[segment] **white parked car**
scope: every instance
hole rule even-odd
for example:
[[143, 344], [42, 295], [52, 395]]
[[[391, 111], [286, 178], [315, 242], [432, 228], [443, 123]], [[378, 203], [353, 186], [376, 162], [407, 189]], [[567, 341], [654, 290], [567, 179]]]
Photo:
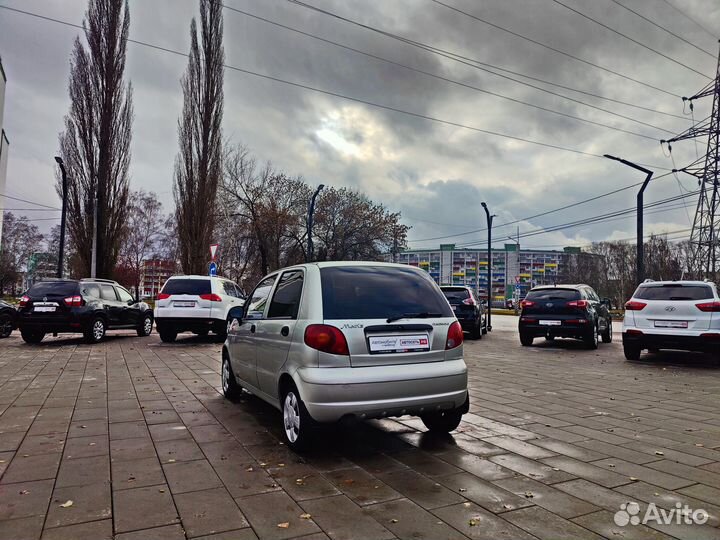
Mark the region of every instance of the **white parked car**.
[[187, 275], [185, 276], [172, 276], [167, 280], [158, 296], [154, 312], [155, 321], [159, 335], [164, 342], [173, 342], [180, 332], [191, 331], [199, 335], [206, 335], [211, 331], [223, 338], [227, 335], [228, 315], [231, 308], [244, 305], [244, 300], [240, 287], [228, 279], [217, 277]]
[[662, 349], [670, 349], [704, 351], [720, 355], [720, 299], [716, 285], [706, 281], [656, 281], [646, 280], [637, 289], [630, 300], [626, 303], [622, 334], [625, 357], [629, 360], [637, 360], [643, 350], [647, 349], [652, 352]]

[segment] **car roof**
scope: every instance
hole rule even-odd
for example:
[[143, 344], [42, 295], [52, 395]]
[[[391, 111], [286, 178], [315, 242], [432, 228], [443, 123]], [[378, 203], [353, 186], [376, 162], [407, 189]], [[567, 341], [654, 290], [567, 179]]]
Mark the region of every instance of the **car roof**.
[[219, 276], [197, 275], [173, 275], [168, 278], [168, 280], [177, 279], [190, 279], [195, 280], [206, 279], [215, 279], [217, 280], [232, 281], [228, 278]]
[[533, 291], [537, 290], [550, 289], [556, 289], [560, 288], [565, 289], [578, 289], [582, 287], [589, 287], [588, 285], [582, 284], [558, 284], [556, 285], [545, 285], [537, 286], [532, 289]]
[[647, 281], [640, 284], [640, 286], [653, 286], [676, 285], [715, 285], [714, 282], [709, 281], [691, 280], [667, 280], [663, 281]]

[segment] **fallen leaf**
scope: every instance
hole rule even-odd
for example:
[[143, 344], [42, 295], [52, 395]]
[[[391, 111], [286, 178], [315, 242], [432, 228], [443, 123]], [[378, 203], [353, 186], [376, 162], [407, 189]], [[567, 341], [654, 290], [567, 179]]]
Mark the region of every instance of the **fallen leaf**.
[[532, 492], [528, 491], [527, 490], [524, 494], [525, 497], [528, 498], [533, 498], [534, 496], [534, 494]]
[[311, 518], [312, 517], [311, 514], [308, 513], [304, 513], [300, 515], [301, 520], [302, 519], [306, 519], [307, 520]]
[[398, 520], [396, 519], [392, 519], [391, 518], [390, 523], [398, 523]]
[[465, 488], [459, 488], [459, 492], [461, 492], [462, 493], [467, 491], [467, 489]]
[[555, 467], [553, 467], [552, 470], [555, 471], [560, 471], [560, 469]]
[[700, 443], [696, 443], [695, 446], [698, 447], [704, 447], [704, 444]]
[[71, 507], [73, 505], [73, 501], [71, 500], [69, 500], [64, 503], [59, 505], [60, 507], [67, 508]]
[[283, 467], [286, 465], [283, 463], [279, 463], [278, 465], [279, 467]]
[[30, 491], [28, 490], [22, 490], [18, 493], [21, 495], [25, 495], [30, 493]]
[[277, 526], [278, 528], [282, 528], [285, 529], [289, 528], [289, 522], [281, 522], [283, 523], [278, 523]]
[[474, 519], [470, 519], [468, 523], [469, 523], [469, 526], [473, 527], [477, 525], [478, 524], [478, 520]]
[[608, 467], [614, 468], [615, 466], [615, 464], [608, 464]]
[[260, 466], [265, 467], [267, 464], [268, 463], [262, 462], [261, 461]]
[[632, 481], [638, 481], [638, 478], [634, 477], [633, 478], [632, 476], [628, 478]]
[[160, 494], [161, 493], [164, 493], [165, 491], [165, 489], [159, 489]]
[[470, 507], [471, 505], [471, 503], [470, 502], [467, 502], [463, 503], [463, 506], [466, 507]]
[[350, 485], [354, 483], [354, 480], [352, 479], [346, 479], [342, 481], [344, 482], [343, 483], [347, 485]]
[[97, 444], [93, 442], [92, 442], [88, 444], [90, 445], [88, 446], [94, 446]]
[[169, 458], [168, 463], [173, 463], [177, 461], [174, 459], [170, 459]]
[[664, 452], [660, 451], [655, 451], [656, 456], [657, 455], [661, 455], [660, 456], [664, 455]]
[[80, 428], [84, 429], [88, 426], [85, 425], [81, 425]]
[[254, 470], [255, 469], [251, 466], [247, 468], [246, 471], [249, 472], [253, 472]]

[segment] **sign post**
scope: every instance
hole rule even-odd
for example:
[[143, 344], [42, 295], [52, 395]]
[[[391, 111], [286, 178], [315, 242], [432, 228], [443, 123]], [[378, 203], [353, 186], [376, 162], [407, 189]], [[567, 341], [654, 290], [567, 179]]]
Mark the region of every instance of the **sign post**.
[[218, 276], [217, 275], [217, 264], [214, 262], [210, 262], [209, 265], [209, 276], [214, 277]]

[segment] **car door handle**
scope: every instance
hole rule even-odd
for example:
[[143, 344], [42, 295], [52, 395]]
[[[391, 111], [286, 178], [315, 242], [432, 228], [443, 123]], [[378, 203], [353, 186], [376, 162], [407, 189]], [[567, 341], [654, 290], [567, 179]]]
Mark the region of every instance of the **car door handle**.
[[257, 332], [256, 331], [256, 325], [254, 324], [252, 324], [250, 328], [250, 332], [253, 333]]
[[281, 335], [287, 337], [289, 334], [289, 330], [290, 330], [288, 326], [284, 326], [281, 330]]

